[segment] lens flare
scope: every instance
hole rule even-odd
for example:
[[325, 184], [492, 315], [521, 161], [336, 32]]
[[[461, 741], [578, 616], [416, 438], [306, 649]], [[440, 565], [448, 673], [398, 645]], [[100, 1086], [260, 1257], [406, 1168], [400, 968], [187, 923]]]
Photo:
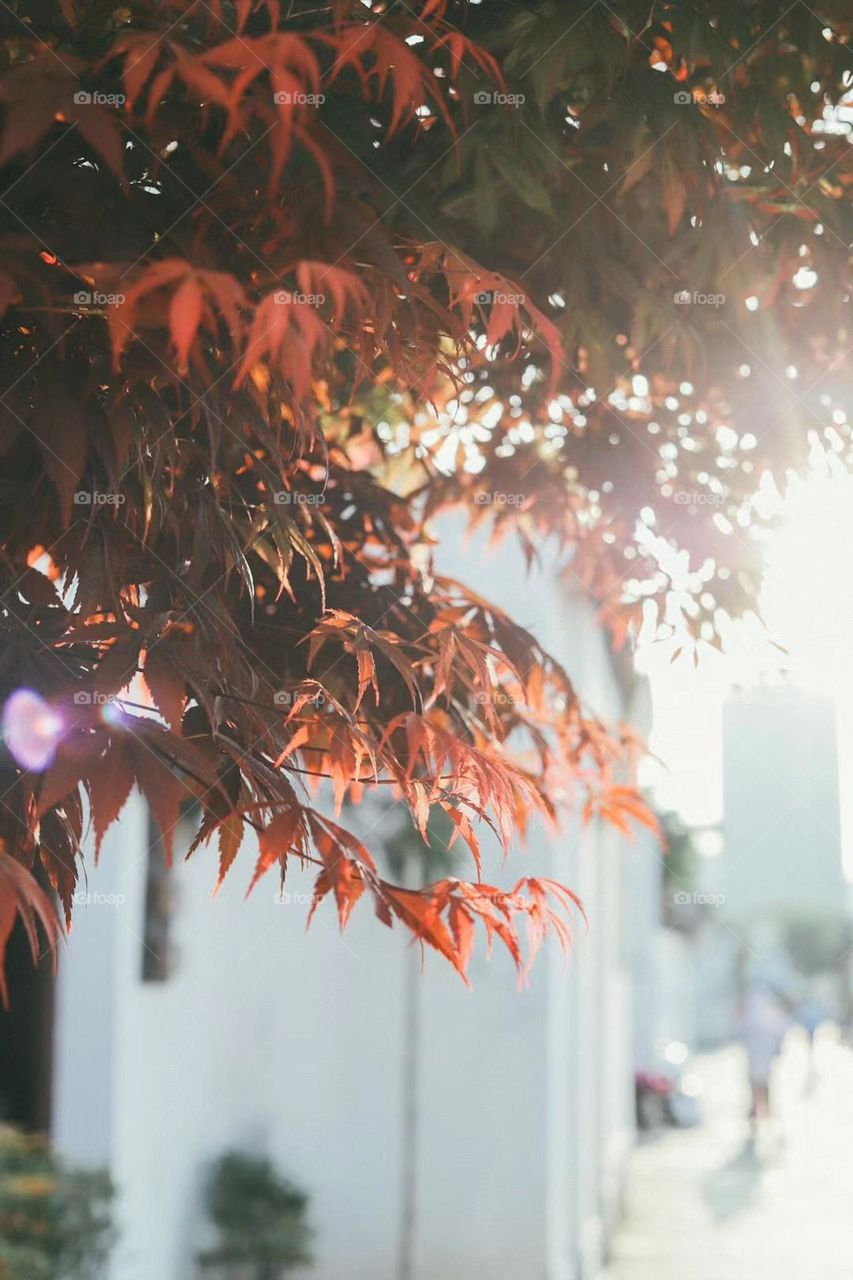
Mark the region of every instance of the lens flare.
[[64, 728], [62, 718], [37, 692], [26, 689], [19, 689], [9, 696], [3, 708], [2, 721], [2, 732], [6, 747], [20, 767], [28, 770], [41, 771], [47, 768], [52, 761]]

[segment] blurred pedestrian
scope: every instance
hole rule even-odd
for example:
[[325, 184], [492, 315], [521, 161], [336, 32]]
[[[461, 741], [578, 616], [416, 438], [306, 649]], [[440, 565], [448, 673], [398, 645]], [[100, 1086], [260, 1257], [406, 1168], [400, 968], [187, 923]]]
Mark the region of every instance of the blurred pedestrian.
[[761, 1120], [769, 1115], [771, 1110], [770, 1081], [773, 1066], [781, 1050], [789, 1024], [789, 1018], [782, 1004], [772, 991], [763, 987], [755, 987], [747, 990], [743, 1000], [738, 1028], [738, 1033], [747, 1057], [751, 1098], [750, 1119], [755, 1130]]
[[815, 1036], [818, 1029], [827, 1018], [827, 1010], [820, 1000], [812, 994], [806, 994], [797, 1004], [794, 1015], [797, 1022], [805, 1031], [808, 1041], [808, 1065], [803, 1087], [805, 1093], [811, 1093], [817, 1083], [817, 1071], [815, 1057]]
[[797, 1023], [805, 1030], [809, 1043], [810, 1050], [813, 1049], [816, 1031], [826, 1019], [826, 1011], [822, 1003], [813, 995], [807, 994], [799, 1002], [795, 1010], [795, 1016]]

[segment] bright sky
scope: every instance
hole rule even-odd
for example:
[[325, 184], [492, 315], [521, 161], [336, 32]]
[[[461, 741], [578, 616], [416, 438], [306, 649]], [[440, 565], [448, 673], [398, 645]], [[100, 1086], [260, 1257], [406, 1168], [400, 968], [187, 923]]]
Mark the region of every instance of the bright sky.
[[[785, 668], [798, 686], [835, 697], [839, 724], [839, 760], [843, 779], [847, 761], [853, 761], [853, 479], [824, 461], [807, 480], [792, 480], [785, 503], [787, 515], [767, 545], [762, 610], [771, 634], [787, 648], [787, 656], [769, 645], [766, 631], [753, 619], [735, 627], [722, 655], [704, 647], [697, 670], [689, 653], [670, 662], [679, 641], [657, 643], [639, 651], [638, 666], [650, 677], [654, 714], [651, 746], [669, 768], [650, 766], [647, 777], [662, 807], [678, 809], [691, 824], [704, 825], [720, 821], [722, 811], [721, 707], [733, 683], [749, 685], [764, 679], [778, 679]], [[842, 785], [842, 830], [853, 835], [853, 792]], [[844, 863], [853, 871], [853, 847]]]

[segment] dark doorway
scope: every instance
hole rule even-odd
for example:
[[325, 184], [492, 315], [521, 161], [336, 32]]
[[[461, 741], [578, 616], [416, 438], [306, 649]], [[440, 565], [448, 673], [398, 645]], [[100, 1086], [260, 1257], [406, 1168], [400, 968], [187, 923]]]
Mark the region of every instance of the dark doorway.
[[32, 1131], [48, 1133], [51, 1116], [51, 1094], [54, 1000], [54, 975], [50, 956], [45, 956], [35, 966], [25, 931], [19, 922], [12, 933], [6, 953], [6, 969], [9, 991], [9, 1010], [0, 1007], [0, 1121], [10, 1122]]

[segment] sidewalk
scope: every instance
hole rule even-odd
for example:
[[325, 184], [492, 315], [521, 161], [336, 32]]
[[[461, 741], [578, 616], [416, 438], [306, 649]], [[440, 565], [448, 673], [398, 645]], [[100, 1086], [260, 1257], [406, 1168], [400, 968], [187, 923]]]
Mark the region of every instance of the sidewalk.
[[853, 1280], [853, 1054], [828, 1036], [817, 1047], [817, 1083], [808, 1091], [805, 1044], [794, 1036], [778, 1067], [776, 1087], [778, 1119], [762, 1134], [755, 1149], [748, 1141], [744, 1071], [739, 1049], [730, 1048], [700, 1059], [695, 1067], [703, 1082], [703, 1126], [692, 1131], [671, 1131], [641, 1144], [631, 1160], [623, 1226], [617, 1234], [604, 1280]]

